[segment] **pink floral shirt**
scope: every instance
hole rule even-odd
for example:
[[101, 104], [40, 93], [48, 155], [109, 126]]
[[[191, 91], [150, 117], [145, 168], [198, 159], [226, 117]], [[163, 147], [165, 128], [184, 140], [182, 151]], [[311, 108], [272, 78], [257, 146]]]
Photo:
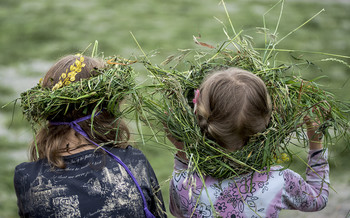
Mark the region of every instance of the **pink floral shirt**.
[[251, 173], [231, 179], [219, 180], [208, 176], [204, 178], [206, 189], [197, 173], [189, 175], [186, 164], [175, 158], [175, 162], [173, 176], [170, 186], [170, 212], [177, 217], [239, 217], [278, 217], [280, 210], [285, 209], [293, 209], [303, 211], [318, 211], [325, 207], [328, 200], [329, 170], [329, 166], [327, 160], [328, 152], [325, 148], [324, 150], [315, 150], [309, 151], [308, 164], [311, 168], [306, 169], [306, 181], [298, 174], [289, 169], [284, 169], [280, 166], [271, 167], [270, 173]]

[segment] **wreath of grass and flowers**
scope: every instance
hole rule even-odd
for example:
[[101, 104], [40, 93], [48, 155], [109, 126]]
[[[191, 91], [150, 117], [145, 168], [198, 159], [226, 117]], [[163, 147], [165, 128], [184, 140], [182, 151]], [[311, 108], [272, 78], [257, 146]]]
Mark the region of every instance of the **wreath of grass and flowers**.
[[[222, 0], [232, 29], [233, 37], [229, 36], [228, 29], [224, 26], [224, 32], [229, 39], [217, 47], [201, 42], [195, 37], [195, 43], [204, 46], [207, 50], [183, 50], [179, 56], [171, 56], [158, 66], [146, 61], [144, 65], [151, 75], [153, 82], [148, 91], [144, 91], [141, 95], [143, 120], [153, 129], [161, 130], [166, 126], [168, 131], [175, 139], [184, 143], [184, 150], [189, 161], [189, 171], [198, 173], [202, 179], [207, 175], [220, 179], [230, 178], [253, 171], [261, 172], [270, 170], [270, 166], [284, 162], [288, 163], [297, 155], [288, 148], [289, 144], [300, 144], [306, 148], [308, 141], [303, 126], [304, 122], [303, 118], [307, 115], [319, 120], [321, 124], [318, 131], [324, 133], [324, 143], [326, 147], [344, 137], [349, 140], [349, 124], [348, 113], [350, 109], [350, 103], [340, 101], [331, 93], [322, 89], [317, 80], [305, 80], [300, 73], [300, 68], [307, 67], [310, 62], [296, 58], [293, 63], [285, 64], [278, 60], [277, 52], [282, 50], [275, 47], [293, 32], [300, 28], [313, 18], [309, 20], [278, 41], [269, 35], [276, 35], [276, 32], [270, 34], [264, 25], [265, 47], [259, 51], [253, 47], [251, 37], [244, 35], [243, 31], [236, 32], [228, 15], [224, 2]], [[251, 136], [246, 146], [236, 152], [229, 152], [202, 134], [196, 120], [193, 107], [194, 90], [198, 89], [204, 78], [213, 71], [231, 67], [238, 67], [249, 71], [257, 75], [265, 82], [272, 100], [273, 110], [271, 120], [268, 127], [264, 132]], [[342, 60], [332, 57], [323, 59], [320, 61], [337, 61], [349, 65]], [[169, 68], [164, 66], [177, 60], [174, 66]], [[181, 64], [189, 67], [184, 69]]]
[[[20, 94], [20, 104], [23, 113], [35, 132], [36, 128], [46, 122], [48, 117], [60, 115], [65, 115], [70, 108], [84, 111], [85, 108], [94, 108], [92, 116], [101, 109], [106, 110], [118, 118], [127, 114], [133, 110], [131, 107], [125, 106], [123, 110], [119, 110], [119, 103], [129, 95], [133, 95], [135, 86], [135, 73], [133, 69], [130, 65], [135, 62], [116, 56], [105, 58], [101, 57], [105, 62], [104, 68], [95, 70], [98, 72], [96, 76], [81, 80], [77, 82], [73, 82], [75, 79], [75, 75], [81, 71], [81, 68], [85, 66], [83, 55], [78, 55], [78, 57], [73, 65], [66, 72], [62, 74], [59, 81], [52, 89], [48, 88], [43, 88], [40, 81], [36, 86]], [[97, 45], [97, 41], [93, 50], [92, 58], [96, 55]]]

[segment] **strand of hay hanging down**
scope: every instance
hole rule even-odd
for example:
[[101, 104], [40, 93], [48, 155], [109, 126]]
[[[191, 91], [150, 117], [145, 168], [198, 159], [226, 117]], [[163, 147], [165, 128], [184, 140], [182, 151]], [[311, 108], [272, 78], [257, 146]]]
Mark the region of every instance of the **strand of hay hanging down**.
[[[250, 37], [241, 35], [241, 31], [217, 48], [195, 40], [196, 43], [209, 48], [205, 51], [199, 50], [194, 51], [186, 50], [179, 57], [172, 56], [163, 62], [166, 64], [176, 59], [182, 63], [189, 63], [187, 70], [181, 70], [176, 67], [168, 68], [145, 62], [145, 66], [153, 78], [153, 84], [148, 91], [141, 94], [142, 110], [140, 114], [144, 114], [143, 120], [154, 129], [162, 130], [166, 124], [170, 133], [179, 141], [184, 142], [186, 155], [194, 169], [201, 174], [219, 178], [228, 178], [252, 171], [269, 170], [271, 165], [292, 159], [293, 155], [287, 146], [296, 138], [303, 146], [307, 146], [308, 140], [302, 126], [304, 122], [303, 118], [307, 115], [320, 120], [321, 124], [318, 131], [324, 133], [326, 147], [341, 138], [349, 139], [349, 128], [348, 113], [350, 109], [350, 103], [338, 101], [333, 94], [322, 89], [316, 80], [304, 80], [294, 67], [295, 63], [277, 65], [278, 61], [276, 53], [271, 48], [275, 48], [273, 43], [266, 46], [265, 53], [261, 54], [254, 49]], [[249, 71], [259, 76], [265, 82], [272, 100], [273, 110], [271, 120], [267, 129], [262, 133], [252, 136], [247, 145], [240, 150], [233, 152], [228, 152], [202, 134], [196, 122], [192, 101], [195, 91], [200, 85], [203, 79], [210, 73], [216, 70], [231, 67], [238, 67]]]

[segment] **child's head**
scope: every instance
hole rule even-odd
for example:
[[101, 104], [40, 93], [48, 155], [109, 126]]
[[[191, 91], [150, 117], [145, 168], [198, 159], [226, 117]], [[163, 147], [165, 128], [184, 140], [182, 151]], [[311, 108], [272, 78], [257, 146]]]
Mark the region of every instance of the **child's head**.
[[199, 90], [200, 93], [196, 102], [196, 113], [200, 127], [205, 134], [210, 138], [214, 139], [217, 143], [228, 150], [233, 151], [240, 149], [248, 141], [249, 137], [257, 133], [265, 130], [269, 122], [271, 114], [271, 101], [264, 82], [257, 76], [247, 71], [237, 68], [230, 68], [225, 70], [217, 71], [207, 77], [202, 84]]
[[[98, 69], [102, 69], [104, 67], [104, 63], [102, 60], [95, 58], [79, 55], [70, 55], [63, 57], [59, 60], [47, 71], [41, 84], [43, 88], [48, 88], [53, 90], [61, 88], [71, 83], [78, 82], [83, 79], [87, 79], [91, 77], [95, 76], [99, 74]], [[57, 114], [53, 116], [46, 118], [51, 121], [55, 121], [68, 122], [74, 120], [83, 116], [82, 112], [84, 109], [85, 113], [91, 114], [94, 108], [92, 105], [92, 107], [84, 108], [80, 110], [76, 110], [73, 106], [69, 106], [67, 111], [63, 114]]]
[[[42, 84], [43, 88], [50, 88], [52, 89], [55, 85], [59, 83], [63, 73], [67, 78], [67, 74], [72, 71], [71, 66], [77, 67], [76, 61], [79, 61], [78, 64], [84, 64], [80, 67], [78, 67], [81, 71], [76, 73], [74, 80], [70, 82], [80, 81], [82, 79], [88, 78], [97, 74], [95, 70], [103, 67], [104, 63], [98, 59], [93, 58], [85, 56], [77, 55], [69, 55], [62, 58], [49, 69], [44, 78]], [[62, 78], [61, 81], [62, 83]]]
[[[70, 55], [62, 58], [49, 69], [42, 82], [42, 87], [52, 89], [53, 92], [58, 83], [63, 81], [78, 82], [82, 79], [87, 79], [99, 74], [98, 69], [102, 69], [104, 66], [104, 62], [99, 59], [77, 55]], [[92, 129], [91, 118], [78, 123], [81, 127], [94, 142], [98, 143], [117, 142], [117, 147], [126, 147], [130, 136], [129, 129], [122, 119], [116, 117], [105, 109], [101, 110], [99, 115], [94, 117], [93, 127]], [[64, 164], [61, 153], [62, 153], [62, 144], [68, 144], [67, 137], [72, 128], [68, 125], [51, 125], [49, 122], [46, 127], [42, 128], [37, 135], [36, 138], [37, 146], [34, 142], [31, 147], [31, 159], [33, 161], [44, 158], [48, 158], [48, 161], [53, 165], [60, 168], [64, 168]], [[68, 107], [64, 114], [57, 114], [47, 118], [48, 121], [61, 122], [70, 122], [88, 115], [91, 115], [96, 105], [92, 105], [85, 108], [78, 109], [77, 110], [73, 104]], [[70, 76], [75, 78], [68, 80], [63, 80], [69, 76], [67, 74], [74, 71]], [[70, 85], [63, 82], [62, 86], [57, 86], [57, 90], [63, 86]], [[78, 132], [74, 134], [78, 137]], [[38, 152], [39, 157], [36, 156]]]

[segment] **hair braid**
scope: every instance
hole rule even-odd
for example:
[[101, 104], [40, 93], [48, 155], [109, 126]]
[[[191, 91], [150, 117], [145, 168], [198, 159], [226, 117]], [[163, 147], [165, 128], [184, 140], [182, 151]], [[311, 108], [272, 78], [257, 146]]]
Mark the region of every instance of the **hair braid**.
[[252, 135], [265, 130], [271, 114], [271, 107], [267, 90], [265, 85], [259, 77], [247, 71], [236, 68], [230, 68], [225, 70], [216, 72], [208, 76], [202, 84], [200, 88], [200, 93], [196, 107], [196, 112], [198, 124], [205, 135], [214, 139], [220, 145], [230, 150], [236, 150], [242, 147]]

